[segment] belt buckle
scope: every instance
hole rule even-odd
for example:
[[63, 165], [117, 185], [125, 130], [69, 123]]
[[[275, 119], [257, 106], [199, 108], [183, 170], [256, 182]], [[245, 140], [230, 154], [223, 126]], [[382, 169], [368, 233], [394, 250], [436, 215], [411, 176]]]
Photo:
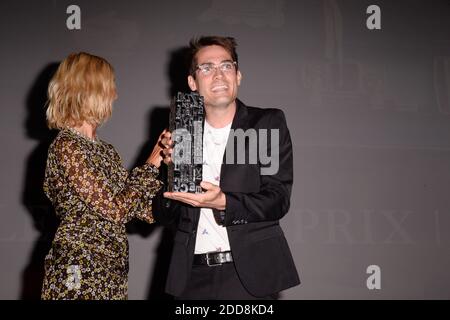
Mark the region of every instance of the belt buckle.
[[210, 259], [214, 259], [212, 258], [210, 258], [209, 255], [214, 253], [218, 253], [216, 252], [207, 252], [206, 255], [206, 260], [207, 264], [209, 267], [221, 265], [223, 263], [210, 263]]

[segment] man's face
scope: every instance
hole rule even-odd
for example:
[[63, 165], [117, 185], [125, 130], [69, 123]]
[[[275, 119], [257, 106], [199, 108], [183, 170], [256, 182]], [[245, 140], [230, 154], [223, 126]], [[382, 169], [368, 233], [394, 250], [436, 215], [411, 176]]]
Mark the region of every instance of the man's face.
[[[200, 95], [204, 97], [204, 102], [206, 107], [213, 107], [224, 108], [234, 104], [236, 99], [241, 79], [241, 73], [234, 68], [230, 71], [223, 71], [219, 68], [213, 68], [211, 74], [205, 75], [200, 70], [196, 70], [196, 77], [188, 76], [188, 82], [189, 86], [193, 91], [197, 90]], [[200, 49], [197, 53], [197, 65], [201, 65], [206, 63], [210, 63], [216, 66], [225, 61], [232, 61], [231, 56], [222, 46], [212, 45]]]

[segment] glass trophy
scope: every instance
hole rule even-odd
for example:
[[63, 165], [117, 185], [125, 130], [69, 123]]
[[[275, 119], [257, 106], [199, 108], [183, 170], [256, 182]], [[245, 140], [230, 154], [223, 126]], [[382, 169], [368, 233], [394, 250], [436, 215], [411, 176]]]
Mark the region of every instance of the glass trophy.
[[203, 152], [203, 138], [204, 112], [204, 102], [203, 97], [196, 92], [186, 93], [178, 92], [172, 101], [170, 110], [169, 129], [172, 134], [173, 147], [172, 160], [168, 168], [168, 191], [175, 192], [201, 193], [202, 189], [200, 185], [202, 178]]

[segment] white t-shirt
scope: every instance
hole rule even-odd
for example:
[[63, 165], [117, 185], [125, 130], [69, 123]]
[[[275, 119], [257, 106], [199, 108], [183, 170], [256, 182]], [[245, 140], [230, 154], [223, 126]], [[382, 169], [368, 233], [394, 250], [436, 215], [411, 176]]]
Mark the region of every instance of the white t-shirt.
[[[205, 121], [204, 127], [203, 148], [203, 167], [202, 165], [203, 175], [202, 180], [216, 185], [220, 185], [220, 176], [221, 166], [231, 126], [231, 123], [223, 128], [214, 128]], [[226, 228], [217, 224], [211, 208], [201, 208], [199, 222], [197, 230], [195, 248], [195, 254], [200, 254], [208, 252], [223, 251], [229, 251], [230, 247]]]

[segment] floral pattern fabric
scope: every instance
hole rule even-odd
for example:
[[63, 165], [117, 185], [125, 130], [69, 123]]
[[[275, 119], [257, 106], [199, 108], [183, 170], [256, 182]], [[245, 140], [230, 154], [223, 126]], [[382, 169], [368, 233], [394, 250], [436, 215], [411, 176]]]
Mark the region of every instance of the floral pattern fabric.
[[148, 164], [135, 168], [129, 173], [123, 166], [119, 155], [111, 145], [101, 140], [91, 141], [68, 129], [62, 129], [49, 148], [44, 184], [44, 191], [54, 205], [56, 213], [61, 220], [50, 250], [45, 259], [45, 275], [41, 299], [127, 299], [128, 275], [128, 243], [125, 224], [135, 217], [153, 224], [152, 199], [162, 186], [161, 182], [157, 180], [158, 170], [155, 166]]

